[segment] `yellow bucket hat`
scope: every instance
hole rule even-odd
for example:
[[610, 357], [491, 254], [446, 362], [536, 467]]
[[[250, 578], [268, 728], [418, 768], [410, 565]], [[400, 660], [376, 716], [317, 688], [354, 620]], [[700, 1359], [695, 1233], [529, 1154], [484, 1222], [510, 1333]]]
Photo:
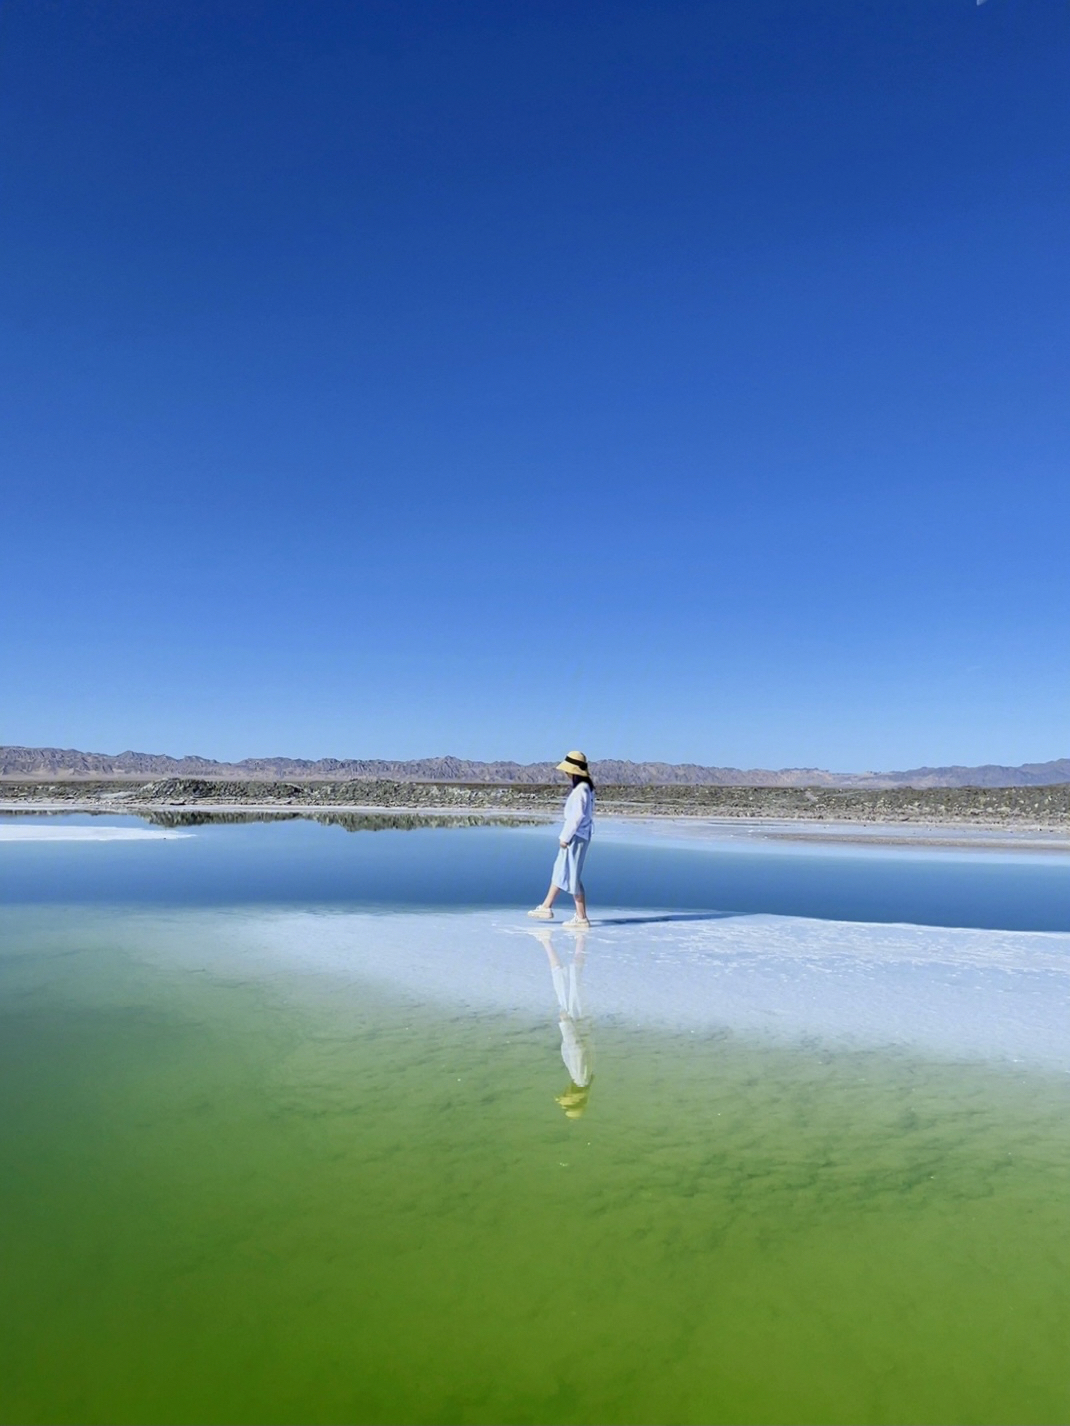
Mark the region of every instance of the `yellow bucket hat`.
[[580, 775], [589, 776], [589, 769], [585, 754], [578, 751], [569, 751], [562, 762], [556, 765], [557, 770], [573, 775]]
[[583, 1115], [587, 1107], [593, 1081], [593, 1076], [591, 1080], [586, 1086], [578, 1086], [571, 1080], [565, 1092], [555, 1097], [555, 1102], [563, 1109], [566, 1116], [571, 1119], [578, 1119]]

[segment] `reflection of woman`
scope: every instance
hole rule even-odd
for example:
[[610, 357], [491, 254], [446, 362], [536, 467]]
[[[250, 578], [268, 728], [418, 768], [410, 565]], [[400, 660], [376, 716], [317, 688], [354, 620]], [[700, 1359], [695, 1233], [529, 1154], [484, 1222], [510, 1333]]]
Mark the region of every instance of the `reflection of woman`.
[[564, 823], [559, 838], [559, 849], [548, 891], [542, 903], [527, 914], [535, 920], [554, 920], [553, 904], [559, 892], [563, 890], [574, 896], [576, 914], [564, 925], [584, 929], [589, 928], [584, 887], [581, 875], [593, 828], [594, 788], [585, 754], [573, 750], [557, 766], [557, 770], [567, 773], [571, 777], [572, 789], [565, 803]]
[[559, 1007], [559, 1027], [561, 1034], [561, 1056], [570, 1077], [567, 1089], [555, 1099], [568, 1117], [573, 1119], [581, 1117], [587, 1106], [593, 1079], [591, 1060], [589, 1024], [583, 1012], [580, 979], [585, 957], [586, 936], [578, 934], [572, 957], [565, 966], [558, 956], [550, 930], [532, 931], [546, 951]]

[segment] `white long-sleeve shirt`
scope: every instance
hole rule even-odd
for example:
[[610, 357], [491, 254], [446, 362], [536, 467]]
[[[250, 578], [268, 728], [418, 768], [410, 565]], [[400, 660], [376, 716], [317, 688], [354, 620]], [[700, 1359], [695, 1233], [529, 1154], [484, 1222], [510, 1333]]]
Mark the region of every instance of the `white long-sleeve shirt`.
[[593, 828], [594, 798], [593, 788], [588, 783], [578, 783], [571, 791], [566, 801], [564, 811], [564, 821], [559, 840], [567, 844], [574, 840], [590, 840]]

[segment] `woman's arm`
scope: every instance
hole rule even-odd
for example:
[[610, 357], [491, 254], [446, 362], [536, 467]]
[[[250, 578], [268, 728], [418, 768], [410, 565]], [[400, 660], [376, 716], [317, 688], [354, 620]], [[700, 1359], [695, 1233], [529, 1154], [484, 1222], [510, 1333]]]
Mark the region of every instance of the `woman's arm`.
[[568, 845], [574, 837], [586, 810], [586, 797], [588, 793], [587, 784], [580, 784], [571, 791], [566, 801], [565, 808], [565, 819], [559, 840], [560, 844], [563, 848]]

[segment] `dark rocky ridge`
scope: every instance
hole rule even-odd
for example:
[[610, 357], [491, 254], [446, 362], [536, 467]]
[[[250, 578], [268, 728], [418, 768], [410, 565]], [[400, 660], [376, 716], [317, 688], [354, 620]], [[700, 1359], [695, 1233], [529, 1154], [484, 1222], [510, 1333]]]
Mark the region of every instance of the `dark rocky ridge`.
[[[960, 824], [1054, 830], [1070, 830], [1070, 782], [1057, 785], [1009, 788], [899, 788], [867, 789], [601, 785], [597, 791], [602, 814], [750, 818], [863, 823]], [[559, 811], [565, 790], [561, 784], [418, 783], [395, 781], [270, 781], [176, 778], [132, 784], [129, 780], [73, 781], [9, 781], [0, 792], [0, 801], [28, 810], [46, 806], [95, 811], [266, 809], [316, 812], [334, 808], [425, 809], [545, 814]]]
[[[126, 752], [114, 756], [70, 750], [0, 746], [0, 779], [156, 779], [162, 777], [195, 777], [268, 783], [283, 781], [385, 782], [449, 784], [538, 785], [554, 781], [554, 763], [483, 762], [447, 757], [411, 761], [263, 758], [225, 764], [197, 756], [174, 758], [167, 755]], [[893, 772], [838, 773], [817, 769], [745, 770], [687, 764], [602, 760], [591, 767], [598, 784], [634, 787], [650, 786], [887, 788], [898, 787], [1019, 787], [1070, 784], [1070, 758], [1011, 767], [995, 765], [924, 768]]]

